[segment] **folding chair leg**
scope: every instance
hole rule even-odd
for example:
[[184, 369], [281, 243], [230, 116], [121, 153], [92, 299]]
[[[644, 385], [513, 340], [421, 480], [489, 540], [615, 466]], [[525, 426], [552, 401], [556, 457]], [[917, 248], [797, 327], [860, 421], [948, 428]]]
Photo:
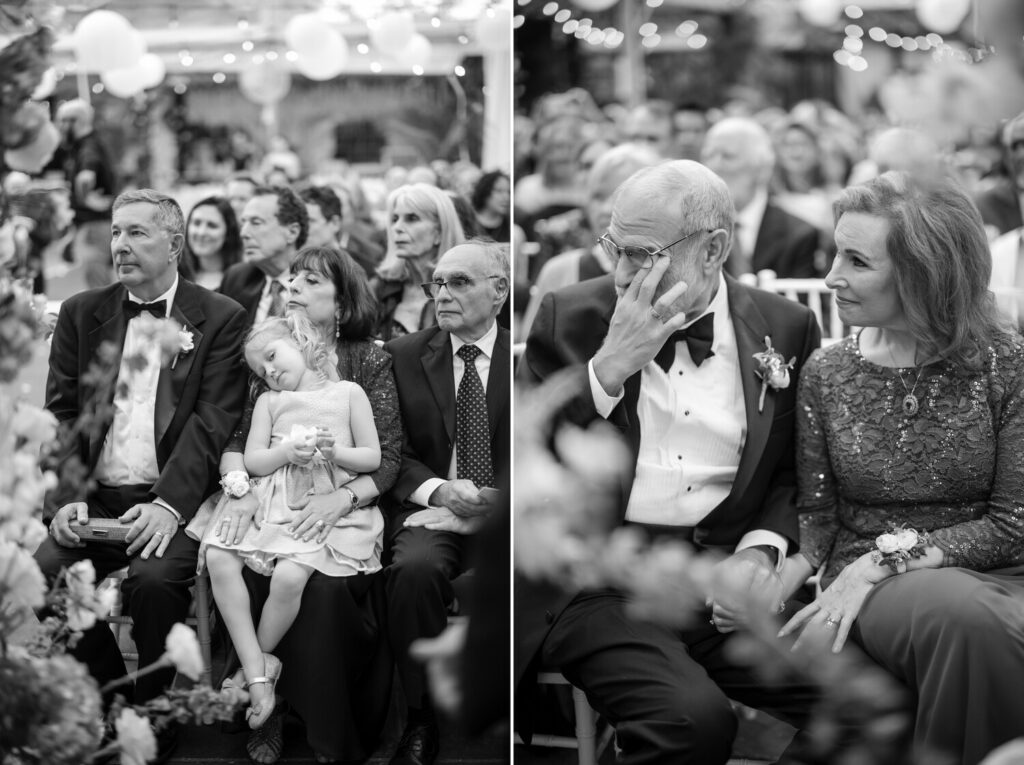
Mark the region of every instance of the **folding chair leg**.
[[583, 691], [573, 685], [572, 696], [574, 705], [575, 725], [575, 732], [578, 744], [578, 765], [596, 765], [597, 761], [596, 740], [596, 714], [589, 704]]

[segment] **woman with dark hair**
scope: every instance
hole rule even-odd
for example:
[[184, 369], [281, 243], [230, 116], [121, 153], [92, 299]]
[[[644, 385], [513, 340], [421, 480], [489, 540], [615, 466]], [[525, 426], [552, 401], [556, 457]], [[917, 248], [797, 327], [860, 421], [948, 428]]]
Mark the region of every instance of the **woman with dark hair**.
[[[319, 762], [364, 760], [373, 753], [387, 715], [393, 661], [381, 623], [385, 610], [382, 572], [339, 578], [311, 575], [296, 622], [274, 650], [283, 667], [276, 689], [305, 723], [307, 739]], [[381, 459], [380, 469], [358, 477], [321, 501], [314, 496], [305, 510], [296, 513], [295, 532], [299, 537], [313, 539], [355, 508], [371, 504], [395, 482], [399, 468], [402, 430], [390, 355], [369, 338], [376, 314], [376, 304], [363, 270], [345, 253], [332, 247], [312, 247], [301, 250], [293, 261], [287, 312], [304, 314], [327, 339], [339, 378], [356, 383], [367, 393], [380, 441]], [[282, 717], [278, 713], [250, 735], [247, 748], [253, 761], [270, 764], [279, 758], [282, 745]], [[221, 460], [221, 474], [244, 469], [241, 458], [249, 428], [253, 400], [263, 391], [257, 383], [243, 419]], [[236, 519], [223, 530], [224, 539], [238, 539], [251, 521], [253, 509], [245, 496], [237, 499]], [[269, 579], [247, 570], [246, 578], [256, 615], [267, 595]], [[321, 438], [317, 446], [326, 447], [333, 441]], [[315, 642], [303, 638], [312, 634], [319, 636]]]
[[483, 175], [474, 188], [470, 201], [476, 213], [477, 228], [481, 234], [488, 236], [498, 242], [510, 242], [511, 232], [509, 212], [510, 208], [510, 179], [503, 171], [491, 171]]
[[982, 220], [969, 195], [954, 180], [892, 172], [844, 191], [834, 206], [837, 253], [827, 280], [845, 324], [864, 328], [841, 342], [815, 352], [800, 374], [797, 409], [800, 552], [789, 558], [782, 574], [792, 592], [814, 571], [822, 570], [821, 593], [783, 627], [783, 634], [801, 630], [799, 641], [824, 639], [838, 652], [849, 637], [910, 688], [917, 705], [914, 741], [918, 760], [977, 764], [993, 748], [1024, 733], [1018, 702], [1024, 682], [1024, 511], [1024, 349], [1021, 337], [1000, 323], [989, 288], [991, 260]]
[[185, 247], [179, 262], [179, 272], [186, 278], [208, 289], [216, 290], [219, 286], [225, 271], [231, 266], [241, 261], [242, 249], [240, 230], [234, 211], [227, 199], [216, 195], [201, 200], [193, 206], [187, 218]]

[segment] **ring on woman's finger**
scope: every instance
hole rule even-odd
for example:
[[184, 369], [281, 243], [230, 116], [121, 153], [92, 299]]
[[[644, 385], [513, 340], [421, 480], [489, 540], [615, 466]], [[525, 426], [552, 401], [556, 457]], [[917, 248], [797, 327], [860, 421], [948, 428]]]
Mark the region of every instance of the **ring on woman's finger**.
[[662, 316], [658, 313], [654, 307], [652, 306], [650, 310], [652, 317], [659, 321], [663, 320], [662, 319]]
[[831, 627], [836, 627], [839, 623], [839, 619], [834, 618], [831, 614], [826, 618], [825, 625]]
[[317, 529], [322, 530], [325, 526], [325, 522], [321, 519], [322, 520], [317, 520], [314, 524], [314, 525]]

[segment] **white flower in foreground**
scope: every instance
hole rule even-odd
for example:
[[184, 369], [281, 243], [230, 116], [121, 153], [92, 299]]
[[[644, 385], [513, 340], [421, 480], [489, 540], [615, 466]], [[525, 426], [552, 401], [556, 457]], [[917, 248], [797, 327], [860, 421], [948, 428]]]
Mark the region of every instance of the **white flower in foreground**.
[[109, 615], [114, 606], [117, 602], [119, 595], [119, 584], [108, 580], [105, 584], [96, 590], [94, 603], [92, 610], [98, 618], [104, 618]]
[[85, 606], [77, 604], [72, 604], [67, 609], [67, 624], [70, 629], [76, 631], [84, 631], [90, 629], [95, 625], [97, 618], [93, 610]]
[[90, 559], [84, 559], [73, 564], [68, 568], [66, 578], [68, 591], [76, 601], [87, 602], [93, 598], [95, 590], [96, 571]]
[[32, 555], [13, 542], [0, 540], [0, 612], [9, 607], [16, 609], [21, 608], [37, 609], [43, 606], [47, 587], [43, 576]]
[[118, 745], [121, 749], [121, 765], [144, 765], [150, 760], [155, 758], [157, 754], [157, 744], [156, 739], [147, 719], [140, 716], [131, 708], [124, 708], [115, 722]]
[[172, 627], [165, 641], [166, 655], [180, 672], [193, 680], [198, 680], [203, 670], [203, 661], [198, 641], [195, 632], [184, 624], [176, 623]]

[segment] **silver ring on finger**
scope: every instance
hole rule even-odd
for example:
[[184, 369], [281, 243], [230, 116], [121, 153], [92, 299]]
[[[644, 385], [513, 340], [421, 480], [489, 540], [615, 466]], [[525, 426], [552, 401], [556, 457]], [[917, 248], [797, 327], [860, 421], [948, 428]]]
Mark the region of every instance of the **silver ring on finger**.
[[650, 310], [651, 316], [657, 320], [662, 322], [663, 317], [658, 313], [656, 309], [652, 306]]
[[325, 526], [325, 522], [321, 519], [319, 520], [318, 520], [314, 523], [314, 527], [321, 531], [323, 530]]
[[839, 623], [839, 619], [836, 618], [829, 614], [825, 621], [825, 625], [829, 627], [837, 627]]

